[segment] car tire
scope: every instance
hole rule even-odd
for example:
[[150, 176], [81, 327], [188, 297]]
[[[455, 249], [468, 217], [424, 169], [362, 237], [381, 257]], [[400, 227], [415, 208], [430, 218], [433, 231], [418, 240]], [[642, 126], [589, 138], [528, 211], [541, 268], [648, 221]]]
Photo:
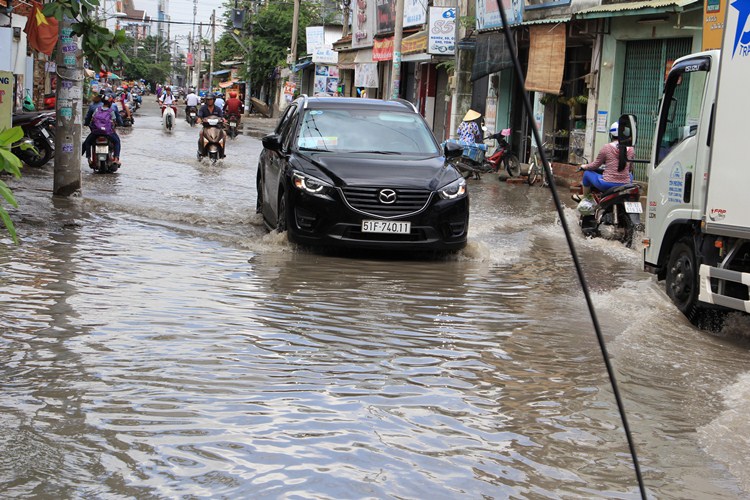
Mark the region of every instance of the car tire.
[[282, 194], [279, 199], [278, 209], [277, 216], [277, 224], [276, 229], [279, 233], [287, 231], [287, 196], [286, 192], [282, 190]]

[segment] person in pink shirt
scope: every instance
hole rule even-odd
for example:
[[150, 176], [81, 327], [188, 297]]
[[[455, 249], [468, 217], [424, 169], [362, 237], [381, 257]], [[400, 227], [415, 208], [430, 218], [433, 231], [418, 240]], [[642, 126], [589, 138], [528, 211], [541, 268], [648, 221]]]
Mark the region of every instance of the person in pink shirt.
[[[603, 146], [596, 158], [593, 162], [586, 164], [581, 167], [584, 172], [582, 183], [584, 197], [590, 194], [592, 185], [598, 191], [603, 192], [613, 187], [632, 183], [632, 163], [628, 161], [621, 165], [619, 163], [618, 122], [614, 122], [610, 128], [610, 134], [611, 142]], [[634, 147], [627, 147], [627, 160], [633, 160], [635, 156]], [[581, 196], [573, 195], [574, 201], [580, 201]], [[597, 170], [604, 166], [603, 173]]]

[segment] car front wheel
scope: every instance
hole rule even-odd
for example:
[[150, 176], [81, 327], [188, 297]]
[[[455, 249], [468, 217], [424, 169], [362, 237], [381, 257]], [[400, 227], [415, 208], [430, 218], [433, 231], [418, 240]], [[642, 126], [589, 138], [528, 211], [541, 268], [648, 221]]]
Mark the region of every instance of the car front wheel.
[[277, 224], [276, 228], [277, 232], [283, 232], [287, 230], [287, 196], [285, 191], [283, 191], [281, 197], [279, 198], [278, 209]]

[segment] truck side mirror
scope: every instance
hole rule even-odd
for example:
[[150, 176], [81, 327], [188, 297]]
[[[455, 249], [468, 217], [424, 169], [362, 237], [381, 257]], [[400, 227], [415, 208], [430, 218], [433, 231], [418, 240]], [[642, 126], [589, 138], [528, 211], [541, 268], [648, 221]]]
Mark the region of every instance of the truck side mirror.
[[636, 145], [637, 135], [637, 119], [635, 115], [629, 114], [623, 114], [618, 121], [618, 142], [622, 145], [627, 147]]

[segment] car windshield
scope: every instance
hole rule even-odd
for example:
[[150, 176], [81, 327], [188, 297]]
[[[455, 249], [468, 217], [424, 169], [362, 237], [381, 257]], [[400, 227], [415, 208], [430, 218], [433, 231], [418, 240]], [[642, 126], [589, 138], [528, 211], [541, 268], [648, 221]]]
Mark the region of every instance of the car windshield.
[[297, 143], [300, 149], [311, 150], [359, 153], [414, 154], [439, 155], [440, 151], [431, 132], [422, 119], [414, 113], [389, 110], [360, 109], [354, 110], [307, 110], [303, 117]]

